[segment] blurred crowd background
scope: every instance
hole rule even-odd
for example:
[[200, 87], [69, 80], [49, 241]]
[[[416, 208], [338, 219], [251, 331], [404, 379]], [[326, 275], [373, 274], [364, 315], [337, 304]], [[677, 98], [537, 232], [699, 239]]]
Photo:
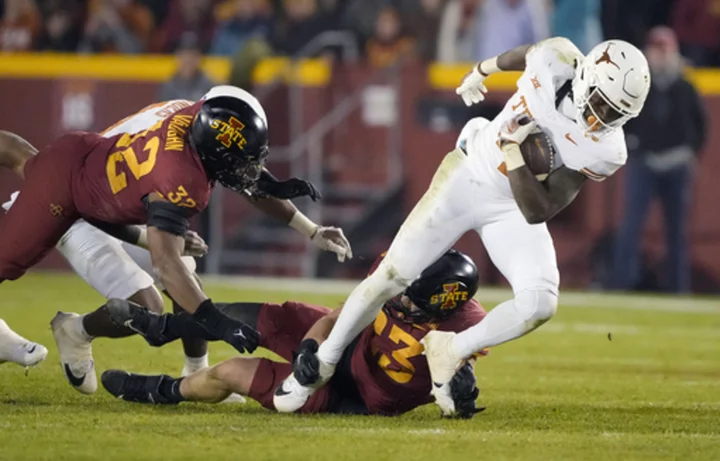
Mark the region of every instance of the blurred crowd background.
[[[341, 266], [278, 223], [253, 212], [239, 197], [218, 193], [197, 224], [212, 251], [200, 264], [208, 272], [326, 277], [362, 277], [376, 255], [386, 249], [405, 216], [424, 191], [438, 163], [469, 117], [495, 117], [514, 88], [514, 77], [494, 80], [486, 102], [467, 109], [453, 92], [470, 64], [549, 36], [566, 36], [584, 52], [608, 37], [627, 40], [645, 51], [652, 71], [652, 88], [644, 112], [625, 127], [629, 156], [627, 166], [603, 184], [589, 184], [577, 200], [550, 223], [564, 286], [605, 289], [720, 292], [720, 215], [713, 211], [720, 187], [715, 178], [720, 171], [720, 137], [714, 136], [713, 119], [720, 116], [720, 71], [706, 69], [720, 66], [720, 0], [0, 0], [0, 97], [6, 107], [25, 107], [33, 123], [8, 111], [0, 114], [0, 125], [42, 145], [69, 129], [98, 131], [150, 103], [173, 99], [198, 99], [213, 85], [226, 82], [252, 90], [266, 107], [271, 125], [271, 168], [281, 176], [300, 176], [312, 180], [324, 193], [322, 202], [297, 204], [315, 220], [344, 227], [359, 257]], [[458, 244], [478, 261], [484, 284], [504, 284], [474, 235]], [[30, 53], [61, 64], [36, 70], [32, 63], [11, 60]], [[0, 173], [1, 196], [19, 186]], [[166, 71], [142, 72], [142, 67], [159, 61], [168, 64]], [[317, 62], [313, 67], [281, 67], [307, 59]], [[255, 78], [279, 67], [273, 78]], [[49, 110], [32, 110], [47, 101]], [[66, 72], [68, 65], [81, 72]]]
[[402, 54], [430, 61], [453, 62], [478, 61], [520, 44], [534, 42], [551, 35], [567, 36], [585, 52], [604, 37], [622, 38], [640, 46], [653, 25], [668, 25], [677, 33], [684, 55], [696, 66], [714, 66], [720, 64], [720, 2], [716, 0], [3, 0], [0, 28], [0, 49], [4, 51], [43, 51], [97, 53], [172, 53], [183, 44], [183, 35], [194, 33], [196, 46], [205, 54], [231, 57], [252, 41], [264, 42], [277, 55], [296, 55], [315, 37], [324, 31], [339, 30], [351, 32], [359, 43], [366, 59], [374, 65], [386, 64]]

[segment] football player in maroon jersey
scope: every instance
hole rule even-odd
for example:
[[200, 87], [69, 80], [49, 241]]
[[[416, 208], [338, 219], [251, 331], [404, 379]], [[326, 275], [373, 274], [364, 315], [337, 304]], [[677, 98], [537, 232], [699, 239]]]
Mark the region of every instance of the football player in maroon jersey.
[[[472, 298], [478, 287], [477, 269], [470, 257], [451, 249], [429, 268], [402, 294], [386, 303], [376, 320], [358, 336], [347, 350], [329, 386], [319, 389], [300, 411], [307, 413], [340, 413], [398, 415], [432, 401], [430, 375], [420, 342], [428, 331], [460, 331], [481, 321], [485, 315], [482, 306]], [[170, 404], [186, 401], [220, 402], [233, 392], [248, 396], [273, 410], [273, 394], [281, 381], [291, 370], [292, 364], [261, 358], [243, 358], [237, 357], [178, 380], [167, 375], [147, 376], [111, 369], [102, 375], [103, 386], [112, 394], [128, 401], [145, 403]], [[329, 333], [341, 310], [288, 301], [282, 304], [266, 303], [218, 304], [218, 308], [230, 317], [254, 327], [260, 332], [260, 344], [292, 363], [295, 356], [314, 352]], [[109, 305], [112, 317], [141, 333], [151, 345], [160, 346], [183, 336], [201, 335], [209, 340], [217, 340], [197, 324], [192, 316], [185, 314], [159, 316], [127, 301], [116, 300]], [[475, 403], [478, 393], [471, 364], [466, 364], [453, 379], [453, 396], [458, 417], [470, 417], [476, 412]], [[318, 372], [311, 368], [295, 372], [312, 375]]]
[[[221, 86], [213, 88], [202, 100], [175, 111], [142, 131], [106, 137], [98, 133], [76, 132], [66, 134], [36, 154], [33, 146], [6, 135], [0, 143], [0, 165], [11, 168], [25, 179], [17, 200], [0, 224], [0, 281], [17, 279], [49, 252], [72, 225], [81, 218], [124, 240], [137, 244], [140, 234], [145, 236], [155, 270], [169, 295], [209, 331], [241, 351], [257, 348], [258, 336], [254, 329], [227, 317], [215, 307], [181, 259], [190, 218], [206, 207], [213, 187], [217, 183], [254, 198], [256, 207], [282, 220], [311, 238], [322, 248], [334, 251], [342, 258], [353, 255], [340, 229], [319, 228], [296, 209], [289, 199], [305, 195], [316, 201], [320, 196], [311, 183], [295, 178], [279, 182], [264, 167], [268, 153], [267, 119], [261, 105], [252, 95], [236, 87]], [[72, 364], [64, 363], [66, 375], [75, 387], [85, 386], [90, 392], [96, 386], [91, 362], [80, 374], [73, 371]], [[135, 224], [147, 224], [147, 231], [140, 228]]]

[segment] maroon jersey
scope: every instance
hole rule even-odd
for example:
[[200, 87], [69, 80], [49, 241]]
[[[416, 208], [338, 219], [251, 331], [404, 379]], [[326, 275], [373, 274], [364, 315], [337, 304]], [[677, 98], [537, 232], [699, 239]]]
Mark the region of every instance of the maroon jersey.
[[106, 139], [85, 156], [84, 162], [78, 173], [73, 177], [72, 188], [76, 207], [81, 216], [112, 223], [129, 224], [140, 224], [146, 222], [147, 214], [144, 198], [151, 193], [156, 193], [176, 205], [187, 208], [192, 215], [207, 207], [212, 186], [195, 151], [191, 148], [188, 138], [189, 127], [203, 102], [198, 102], [156, 122], [146, 130], [133, 134], [120, 134]]
[[401, 319], [399, 313], [393, 309], [391, 303], [386, 304], [372, 325], [365, 329], [361, 334], [351, 359], [352, 374], [357, 384], [358, 389], [370, 413], [392, 415], [404, 413], [424, 404], [430, 403], [431, 380], [426, 358], [422, 353], [424, 349], [420, 342], [429, 331], [434, 330], [460, 332], [480, 322], [487, 313], [476, 300], [472, 300], [456, 310], [449, 319], [438, 324], [412, 324]]

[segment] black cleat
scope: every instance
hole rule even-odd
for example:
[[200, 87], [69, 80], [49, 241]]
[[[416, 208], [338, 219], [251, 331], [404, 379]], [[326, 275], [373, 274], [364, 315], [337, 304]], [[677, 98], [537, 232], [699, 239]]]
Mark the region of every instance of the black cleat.
[[120, 326], [126, 327], [142, 336], [148, 344], [154, 347], [159, 347], [164, 345], [172, 340], [166, 337], [164, 333], [166, 327], [167, 319], [166, 315], [158, 315], [149, 311], [144, 307], [126, 300], [112, 299], [106, 305], [108, 311], [113, 322]]
[[165, 379], [173, 379], [166, 375], [158, 375], [152, 376], [133, 374], [120, 370], [109, 370], [102, 373], [101, 380], [103, 386], [109, 393], [118, 398], [130, 402], [156, 404], [175, 404], [160, 393], [160, 389]]

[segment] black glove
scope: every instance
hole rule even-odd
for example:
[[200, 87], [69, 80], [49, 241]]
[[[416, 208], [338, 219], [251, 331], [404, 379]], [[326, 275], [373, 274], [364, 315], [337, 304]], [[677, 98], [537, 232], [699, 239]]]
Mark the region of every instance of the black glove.
[[263, 170], [258, 180], [251, 191], [254, 196], [261, 197], [272, 197], [280, 199], [292, 199], [304, 196], [308, 196], [314, 201], [320, 200], [321, 195], [311, 182], [297, 178], [291, 178], [281, 182], [266, 170]]
[[218, 338], [223, 340], [232, 346], [241, 353], [246, 352], [252, 353], [258, 346], [259, 342], [259, 333], [253, 328], [243, 323], [226, 316], [216, 308], [209, 298], [201, 304], [193, 315], [194, 319], [211, 334]]
[[479, 395], [479, 390], [476, 385], [476, 381], [474, 371], [471, 364], [467, 363], [459, 369], [453, 377], [450, 383], [450, 393], [455, 405], [456, 417], [463, 419], [470, 419], [477, 413], [482, 412], [485, 408], [476, 408], [476, 400]]
[[317, 341], [313, 339], [304, 339], [301, 343], [295, 355], [293, 362], [293, 368], [294, 376], [301, 385], [306, 386], [316, 383], [320, 379], [319, 370], [319, 360], [316, 354], [319, 347]]

